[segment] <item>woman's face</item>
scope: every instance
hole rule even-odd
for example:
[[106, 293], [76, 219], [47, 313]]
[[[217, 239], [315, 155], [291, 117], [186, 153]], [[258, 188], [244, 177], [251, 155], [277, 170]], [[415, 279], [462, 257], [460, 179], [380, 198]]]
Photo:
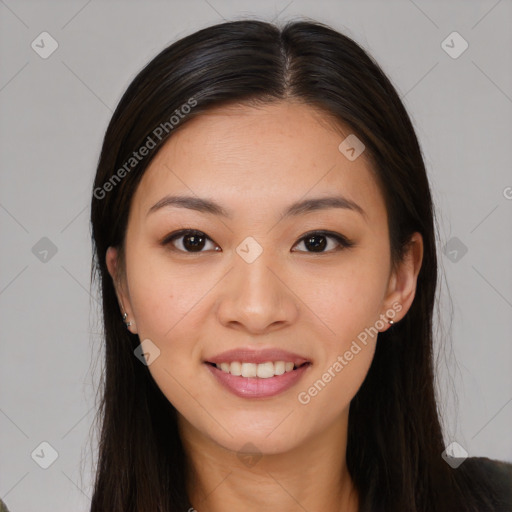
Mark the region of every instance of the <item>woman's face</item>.
[[[389, 328], [385, 316], [399, 322], [412, 302], [419, 261], [392, 273], [385, 203], [364, 154], [349, 150], [351, 138], [338, 149], [351, 130], [335, 131], [316, 110], [302, 104], [283, 102], [257, 108], [243, 106], [215, 109], [190, 121], [174, 134], [156, 156], [143, 177], [132, 200], [125, 243], [125, 279], [116, 290], [132, 324], [130, 330], [139, 335], [152, 377], [179, 413], [180, 425], [234, 452], [250, 443], [263, 453], [283, 453], [347, 422], [349, 405], [368, 372], [377, 339], [376, 332]], [[116, 249], [107, 251], [108, 268], [113, 277], [116, 271]], [[178, 234], [183, 229], [197, 230], [196, 234]], [[188, 197], [187, 201], [173, 201], [171, 197]], [[221, 370], [210, 364], [215, 359]], [[237, 349], [240, 353], [221, 355]]]

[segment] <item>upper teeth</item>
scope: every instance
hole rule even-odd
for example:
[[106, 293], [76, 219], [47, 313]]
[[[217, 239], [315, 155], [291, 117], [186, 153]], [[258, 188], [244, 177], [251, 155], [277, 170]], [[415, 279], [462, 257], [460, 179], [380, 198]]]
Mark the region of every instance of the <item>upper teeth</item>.
[[294, 369], [294, 362], [276, 361], [278, 362], [267, 362], [258, 364], [245, 362], [237, 362], [216, 364], [217, 368], [225, 372], [236, 376], [249, 377], [269, 378], [277, 375], [281, 375]]

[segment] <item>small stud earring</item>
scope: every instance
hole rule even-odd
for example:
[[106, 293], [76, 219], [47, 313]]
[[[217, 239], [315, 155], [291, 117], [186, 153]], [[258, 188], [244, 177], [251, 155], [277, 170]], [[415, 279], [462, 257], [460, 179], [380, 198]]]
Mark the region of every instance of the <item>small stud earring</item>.
[[391, 325], [395, 324], [394, 323], [394, 321], [390, 319], [388, 319], [388, 323]]
[[131, 326], [131, 322], [126, 321], [126, 319], [128, 315], [126, 312], [125, 312], [123, 316], [123, 321], [125, 324], [127, 328]]

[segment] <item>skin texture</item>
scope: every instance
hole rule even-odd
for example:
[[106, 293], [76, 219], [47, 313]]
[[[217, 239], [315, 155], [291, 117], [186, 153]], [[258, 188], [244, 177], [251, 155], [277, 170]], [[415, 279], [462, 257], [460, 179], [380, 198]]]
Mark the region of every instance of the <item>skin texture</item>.
[[[375, 323], [391, 310], [397, 323], [405, 315], [413, 300], [423, 252], [421, 235], [416, 233], [402, 263], [392, 271], [385, 202], [364, 154], [352, 162], [338, 150], [339, 143], [352, 132], [345, 126], [334, 127], [321, 112], [303, 104], [285, 101], [259, 107], [233, 106], [215, 109], [194, 119], [175, 132], [148, 167], [133, 198], [125, 242], [125, 268], [120, 268], [117, 249], [110, 247], [106, 255], [108, 269], [115, 282], [121, 310], [127, 312], [131, 332], [153, 342], [161, 353], [148, 367], [158, 386], [178, 411], [181, 436], [192, 466], [188, 490], [192, 505], [200, 512], [231, 510], [295, 510], [356, 511], [359, 499], [346, 468], [345, 459], [349, 404], [368, 373], [378, 336], [369, 336], [366, 344], [330, 382], [305, 405], [298, 400], [298, 394], [308, 390], [351, 346], [363, 329], [377, 325], [382, 332], [390, 326], [385, 322]], [[296, 385], [275, 397], [257, 399], [241, 398], [222, 388], [202, 361], [224, 351], [240, 347], [285, 349], [306, 357], [313, 363]], [[168, 194], [181, 194], [213, 199], [232, 213], [232, 220], [179, 207], [166, 207], [149, 214], [148, 209]], [[280, 220], [281, 211], [295, 201], [337, 194], [357, 203], [366, 213], [334, 207]], [[317, 252], [301, 238], [312, 230], [329, 230], [346, 236], [355, 245], [339, 250], [337, 241], [327, 237], [324, 252]], [[172, 232], [185, 228], [197, 229], [209, 237], [200, 252], [187, 252], [183, 237], [162, 246], [160, 242]], [[247, 263], [235, 250], [248, 235], [254, 238], [264, 251], [253, 263]], [[257, 456], [247, 465], [238, 452], [249, 442]]]

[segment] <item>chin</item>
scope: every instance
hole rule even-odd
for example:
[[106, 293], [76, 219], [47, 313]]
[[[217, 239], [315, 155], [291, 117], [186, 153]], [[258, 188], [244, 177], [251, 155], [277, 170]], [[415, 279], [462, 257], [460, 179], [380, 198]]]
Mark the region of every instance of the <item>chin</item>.
[[279, 436], [269, 436], [265, 433], [251, 431], [237, 434], [232, 437], [224, 436], [220, 439], [214, 440], [225, 449], [236, 453], [239, 458], [247, 454], [251, 454], [257, 457], [263, 455], [273, 455], [282, 454], [291, 450], [299, 445], [300, 441], [292, 439], [289, 435]]
[[204, 433], [217, 444], [228, 450], [238, 453], [244, 451], [243, 446], [248, 451], [264, 454], [280, 454], [293, 449], [306, 441], [307, 433], [303, 431], [296, 431], [295, 427], [299, 426], [304, 429], [304, 421], [291, 421], [293, 413], [283, 421], [286, 415], [281, 413], [275, 418], [269, 417], [267, 422], [254, 421], [254, 416], [243, 411], [242, 417], [226, 419], [220, 417], [216, 418], [222, 426], [226, 426], [226, 430], [216, 424], [210, 427], [214, 429]]

